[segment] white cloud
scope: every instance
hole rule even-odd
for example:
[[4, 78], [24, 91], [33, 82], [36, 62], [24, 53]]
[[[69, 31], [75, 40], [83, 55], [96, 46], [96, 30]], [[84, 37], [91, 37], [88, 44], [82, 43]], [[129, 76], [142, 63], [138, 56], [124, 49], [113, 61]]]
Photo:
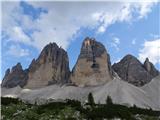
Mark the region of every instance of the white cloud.
[[12, 39], [10, 39], [18, 42], [26, 43], [30, 43], [31, 42], [29, 37], [24, 33], [21, 27], [15, 26], [11, 28], [11, 33], [10, 34], [12, 35]]
[[119, 49], [120, 39], [117, 37], [113, 37], [112, 40], [111, 46], [116, 48], [117, 51], [119, 51]]
[[136, 7], [138, 7], [140, 11], [139, 12], [139, 18], [141, 18], [146, 17], [147, 13], [149, 13], [150, 12], [152, 7], [155, 2], [157, 2], [157, 0], [153, 0], [152, 4], [151, 2], [144, 2], [144, 1], [139, 4], [140, 5]]
[[11, 55], [15, 57], [18, 57], [29, 56], [29, 54], [30, 54], [28, 49], [24, 49], [19, 46], [21, 45], [16, 44], [18, 45], [11, 45], [8, 50], [7, 53], [7, 54]]
[[[19, 4], [19, 2], [2, 2], [2, 30], [12, 39], [16, 42], [22, 42], [27, 45], [31, 45], [41, 50], [44, 46], [50, 42], [56, 42], [60, 46], [62, 46], [65, 50], [68, 47], [72, 39], [71, 39], [77, 32], [81, 27], [96, 28], [98, 33], [104, 33], [109, 26], [117, 22], [128, 22], [132, 21], [133, 16], [132, 15], [134, 11], [138, 12], [139, 16], [137, 16], [137, 20], [140, 16], [142, 18], [148, 14], [151, 10], [153, 4], [152, 2], [144, 3], [136, 2], [138, 3], [126, 2], [55, 2], [51, 1], [45, 2], [33, 2], [29, 1], [28, 3], [32, 5], [35, 9], [40, 7], [48, 10], [48, 13], [44, 13], [40, 14], [39, 19], [32, 20], [30, 16], [23, 14], [22, 8]], [[28, 38], [27, 34], [23, 31], [31, 31], [35, 31]], [[22, 23], [19, 26], [18, 22]]]
[[139, 59], [142, 61], [140, 62], [144, 62], [144, 60], [148, 57], [150, 61], [154, 64], [160, 64], [160, 39], [156, 39], [156, 40], [149, 41], [145, 41], [143, 45], [143, 47], [144, 48], [140, 49], [139, 54]]
[[104, 31], [106, 30], [104, 26], [101, 26], [99, 27], [97, 32], [100, 33], [106, 32]]
[[114, 37], [113, 40], [114, 43], [118, 45], [119, 43], [120, 45], [120, 39], [118, 37]]
[[133, 39], [131, 43], [133, 45], [137, 44], [136, 43], [136, 39]]

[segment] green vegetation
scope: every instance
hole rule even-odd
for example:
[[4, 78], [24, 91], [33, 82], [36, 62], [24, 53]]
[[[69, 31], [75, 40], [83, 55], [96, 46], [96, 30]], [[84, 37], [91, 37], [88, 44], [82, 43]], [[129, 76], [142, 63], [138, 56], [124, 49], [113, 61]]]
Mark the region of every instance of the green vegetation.
[[56, 120], [85, 120], [83, 119], [90, 120], [103, 120], [105, 117], [107, 120], [111, 120], [115, 118], [119, 118], [123, 120], [160, 120], [160, 111], [154, 111], [151, 109], [144, 109], [136, 107], [137, 106], [130, 107], [122, 106], [124, 105], [113, 104], [111, 97], [107, 97], [106, 102], [106, 104], [95, 104], [94, 99], [91, 93], [88, 96], [88, 103], [83, 105], [78, 101], [74, 100], [67, 100], [64, 102], [54, 102], [42, 105], [36, 105], [26, 104], [19, 100], [14, 98], [1, 98], [1, 115], [2, 113], [1, 119], [4, 120]]
[[95, 104], [94, 99], [92, 93], [89, 93], [88, 98], [88, 104], [92, 106], [92, 108]]

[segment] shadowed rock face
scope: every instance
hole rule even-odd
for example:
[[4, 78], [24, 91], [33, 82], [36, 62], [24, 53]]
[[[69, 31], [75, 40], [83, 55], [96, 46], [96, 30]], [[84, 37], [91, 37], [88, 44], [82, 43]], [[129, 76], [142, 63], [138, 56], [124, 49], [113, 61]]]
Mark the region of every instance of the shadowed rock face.
[[156, 69], [152, 63], [150, 62], [148, 58], [147, 57], [144, 63], [144, 68], [149, 72], [152, 77], [155, 77], [159, 75], [159, 71], [157, 70]]
[[156, 71], [151, 70], [151, 68], [153, 69], [151, 64], [146, 61], [144, 65], [135, 57], [131, 55], [127, 55], [119, 62], [114, 64], [112, 67], [117, 74], [124, 80], [130, 83], [135, 85], [136, 86], [142, 86], [147, 83], [150, 82], [153, 77], [153, 75], [151, 74], [149, 74], [153, 72], [156, 77], [155, 72]]
[[76, 64], [73, 69], [72, 72], [71, 78], [72, 82], [76, 84], [76, 85], [83, 86], [97, 85], [105, 83], [111, 80], [112, 80], [112, 72], [111, 68], [110, 59], [108, 54], [105, 48], [101, 43], [96, 41], [93, 39], [87, 37], [83, 42], [81, 49], [81, 51]]
[[13, 67], [12, 68], [10, 72], [10, 69], [7, 69], [5, 73], [5, 75], [2, 81], [2, 87], [11, 88], [16, 87], [18, 84], [20, 87], [24, 87], [24, 84], [25, 86], [28, 78], [28, 70], [23, 70], [21, 64], [19, 63], [17, 63], [17, 65]]
[[69, 68], [69, 63], [68, 56], [66, 52], [66, 51], [61, 48], [60, 48], [55, 44], [57, 43], [50, 43], [43, 49], [40, 55], [37, 60], [33, 59], [29, 67], [29, 78], [27, 82], [26, 88], [37, 88], [42, 87], [48, 85], [57, 83], [58, 84], [64, 84], [69, 82], [69, 77], [70, 73]]

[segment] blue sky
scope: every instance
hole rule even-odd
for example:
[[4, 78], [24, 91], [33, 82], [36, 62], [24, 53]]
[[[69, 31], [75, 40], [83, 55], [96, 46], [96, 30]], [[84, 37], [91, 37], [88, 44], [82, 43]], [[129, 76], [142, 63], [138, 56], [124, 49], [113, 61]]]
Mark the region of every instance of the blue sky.
[[119, 61], [123, 57], [127, 54], [131, 54], [135, 56], [143, 63], [147, 56], [154, 65], [155, 65], [157, 69], [160, 69], [160, 48], [160, 23], [159, 25], [160, 17], [160, 3], [155, 1], [149, 2], [129, 2], [131, 3], [123, 2], [52, 2], [54, 1], [47, 2], [2, 2], [2, 32], [1, 51], [2, 49], [1, 62], [2, 65], [1, 70], [1, 80], [3, 77], [6, 69], [14, 66], [17, 62], [21, 62], [24, 69], [28, 67], [33, 58], [37, 58], [40, 52], [44, 46], [50, 42], [56, 42], [58, 45], [63, 47], [68, 53], [70, 62], [70, 66], [71, 70], [75, 64], [80, 51], [82, 41], [83, 41], [86, 36], [93, 37], [98, 41], [102, 42], [105, 46], [110, 55], [112, 63]]

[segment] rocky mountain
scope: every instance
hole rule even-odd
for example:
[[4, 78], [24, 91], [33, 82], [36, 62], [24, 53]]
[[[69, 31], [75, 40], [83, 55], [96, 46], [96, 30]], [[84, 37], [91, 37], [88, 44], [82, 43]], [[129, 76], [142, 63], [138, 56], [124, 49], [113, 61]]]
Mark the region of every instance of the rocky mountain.
[[33, 59], [29, 67], [28, 80], [26, 85], [25, 88], [35, 88], [44, 87], [44, 86], [57, 83], [58, 84], [64, 84], [69, 82], [69, 77], [70, 73], [69, 66], [69, 61], [67, 53], [65, 50], [59, 47], [58, 47], [56, 43], [51, 43], [44, 47], [44, 48], [40, 54], [40, 55], [37, 60]]
[[9, 69], [6, 70], [4, 78], [3, 78], [1, 86], [3, 87], [10, 88], [16, 87], [18, 85], [22, 87], [24, 87], [24, 85], [26, 85], [28, 77], [28, 72], [27, 68], [26, 70], [23, 70], [21, 64], [19, 63], [16, 64], [18, 65], [13, 66], [11, 70]]
[[134, 85], [139, 86], [143, 86], [145, 84], [150, 82], [152, 78], [158, 75], [158, 72], [154, 67], [152, 63], [150, 63], [148, 59], [145, 61], [144, 65], [135, 57], [131, 55], [126, 55], [120, 62], [113, 64], [114, 65], [112, 67], [114, 71], [124, 80]]
[[136, 57], [131, 55], [127, 55], [118, 63], [116, 63], [111, 67], [110, 57], [108, 53], [103, 44], [97, 41], [93, 38], [86, 37], [82, 44], [81, 50], [76, 63], [71, 73], [69, 67], [69, 61], [68, 56], [66, 51], [60, 47], [55, 43], [51, 43], [45, 46], [37, 59], [33, 59], [28, 69], [23, 70], [21, 64], [19, 63], [10, 70], [10, 69], [7, 70], [2, 82], [2, 87], [10, 88], [15, 87], [19, 85], [21, 87], [34, 89], [43, 87], [49, 85], [53, 84], [57, 84], [61, 85], [71, 83], [78, 86], [95, 86], [104, 84], [116, 78], [121, 78], [125, 81], [137, 86], [142, 86], [147, 83], [151, 81], [151, 79], [159, 74], [159, 72], [149, 60], [148, 57], [143, 65]]
[[37, 59], [33, 59], [28, 69], [23, 70], [21, 64], [19, 63], [10, 70], [10, 69], [7, 70], [2, 82], [2, 97], [17, 97], [21, 99], [30, 103], [35, 103], [42, 104], [47, 102], [51, 100], [56, 101], [68, 99], [73, 99], [78, 100], [82, 102], [86, 102], [88, 94], [91, 92], [92, 93], [96, 103], [105, 103], [107, 96], [111, 96], [114, 103], [130, 106], [136, 105], [143, 108], [151, 108], [156, 110], [160, 110], [159, 102], [159, 87], [160, 77], [158, 76], [159, 72], [149, 60], [148, 57], [143, 65], [136, 57], [131, 55], [127, 55], [119, 62], [111, 66], [110, 57], [105, 48], [104, 45], [94, 39], [86, 37], [82, 44], [81, 50], [76, 63], [71, 73], [69, 67], [69, 61], [68, 56], [66, 51], [60, 47], [58, 47], [56, 43], [51, 43], [45, 46]]
[[144, 63], [144, 67], [147, 71], [148, 72], [149, 72], [152, 77], [155, 77], [159, 75], [159, 72], [149, 60], [147, 57]]
[[94, 41], [96, 40], [88, 37], [83, 41], [81, 49], [80, 54], [77, 61], [75, 66], [74, 67], [72, 71], [71, 78], [72, 82], [79, 86], [83, 86], [98, 85], [103, 84], [107, 82], [112, 80], [113, 76], [112, 77], [113, 72], [111, 66], [109, 54], [107, 52], [104, 46], [100, 42]]
[[37, 59], [33, 59], [28, 69], [24, 70], [22, 68], [21, 64], [19, 63], [15, 66], [13, 67], [11, 71], [8, 69], [5, 74], [4, 78], [2, 82], [2, 87], [10, 88], [18, 86], [28, 88], [37, 88], [46, 86], [52, 84], [63, 84], [68, 83], [70, 82], [69, 75], [70, 77], [69, 62], [67, 52], [63, 49], [59, 47], [58, 47], [56, 43], [51, 43], [47, 45], [46, 45], [42, 51]]

